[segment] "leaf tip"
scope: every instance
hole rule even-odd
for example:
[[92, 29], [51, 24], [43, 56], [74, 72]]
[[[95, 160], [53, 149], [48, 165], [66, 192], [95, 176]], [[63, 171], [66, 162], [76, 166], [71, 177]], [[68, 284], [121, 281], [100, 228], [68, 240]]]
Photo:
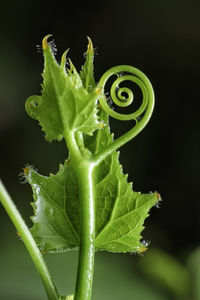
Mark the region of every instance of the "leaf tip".
[[61, 60], [61, 67], [63, 67], [64, 68], [66, 64], [66, 57], [70, 49], [69, 47], [63, 54]]
[[69, 60], [70, 72], [73, 72], [75, 70], [75, 66], [74, 65], [70, 59], [67, 60]]
[[22, 167], [22, 173], [21, 171], [19, 175], [20, 179], [20, 183], [24, 184], [28, 182], [30, 183], [32, 174], [30, 173], [33, 171], [35, 171], [36, 173], [36, 171], [33, 166], [27, 164], [23, 169]]
[[155, 205], [156, 208], [160, 208], [160, 205], [163, 200], [162, 199], [161, 195], [157, 192], [155, 192], [157, 199], [157, 201]]
[[161, 195], [157, 192], [156, 191], [156, 195], [158, 199], [158, 201], [162, 201], [162, 199]]
[[142, 241], [140, 247], [138, 247], [137, 253], [141, 255], [145, 254], [143, 253], [146, 252], [148, 249], [148, 247], [150, 243], [150, 241]]
[[49, 34], [45, 36], [42, 41], [42, 45], [43, 51], [44, 51], [50, 48], [50, 46], [48, 42], [48, 38], [52, 36], [52, 34]]
[[90, 37], [87, 36], [88, 41], [87, 54], [93, 54], [94, 52], [93, 44], [90, 38]]
[[28, 176], [30, 171], [30, 168], [29, 167], [25, 167], [24, 169], [23, 167], [23, 171], [24, 175]]

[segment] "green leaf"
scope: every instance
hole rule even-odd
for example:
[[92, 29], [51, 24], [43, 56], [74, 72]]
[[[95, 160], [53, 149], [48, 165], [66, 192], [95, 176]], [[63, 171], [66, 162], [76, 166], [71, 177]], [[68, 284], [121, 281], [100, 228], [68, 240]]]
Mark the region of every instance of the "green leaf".
[[53, 140], [61, 140], [64, 134], [69, 131], [79, 131], [85, 134], [91, 135], [95, 130], [101, 127], [101, 125], [98, 121], [97, 114], [97, 106], [98, 94], [94, 91], [89, 92], [84, 87], [81, 79], [75, 68], [71, 69], [66, 72], [62, 62], [58, 65], [54, 57], [53, 51], [47, 42], [48, 35], [43, 41], [44, 59], [45, 61], [43, 74], [42, 95], [38, 96], [35, 95], [28, 98], [26, 102], [26, 111], [31, 117], [38, 120], [43, 130], [46, 134], [46, 139], [50, 141]]
[[[132, 190], [132, 184], [127, 182], [127, 175], [123, 174], [122, 168], [119, 162], [119, 152], [115, 152], [95, 168], [95, 201], [96, 205], [95, 209], [96, 231], [96, 250], [105, 250], [113, 252], [141, 252], [147, 249], [141, 245], [141, 233], [144, 221], [151, 207], [159, 201], [159, 193], [142, 194]], [[26, 176], [33, 189], [35, 215], [33, 218], [34, 225], [32, 231], [36, 240], [41, 248], [46, 251], [52, 251], [57, 252], [79, 247], [80, 215], [80, 207], [77, 178], [70, 162], [68, 161], [63, 166], [61, 165], [57, 174], [46, 177], [40, 175], [32, 169], [28, 169]], [[102, 110], [100, 119], [106, 124], [104, 129], [96, 131], [93, 136], [85, 136], [85, 145], [94, 155], [108, 144], [112, 142], [113, 138], [109, 131], [107, 116]]]
[[84, 64], [80, 73], [80, 76], [82, 80], [84, 88], [88, 91], [93, 91], [96, 86], [93, 73], [94, 69], [93, 65], [94, 57], [94, 51], [92, 42], [90, 38], [88, 36], [88, 46], [86, 54], [86, 59], [85, 64]]
[[60, 165], [59, 172], [55, 175], [50, 174], [50, 177], [41, 176], [36, 171], [31, 168], [25, 168], [24, 170], [26, 177], [32, 188], [34, 200], [33, 206], [35, 215], [31, 218], [34, 224], [32, 228], [32, 233], [36, 241], [42, 250], [56, 252], [63, 251], [69, 249], [75, 249], [79, 244], [79, 224], [80, 216], [79, 207], [78, 184], [72, 167], [70, 162], [66, 161], [64, 165]]
[[[141, 252], [146, 250], [140, 241], [141, 239], [141, 233], [144, 227], [143, 224], [148, 215], [149, 209], [159, 201], [160, 197], [158, 193], [141, 194], [140, 192], [134, 192], [132, 189], [132, 183], [127, 183], [127, 175], [124, 175], [122, 168], [119, 162], [119, 152], [113, 152], [110, 156], [103, 161], [95, 170], [95, 176], [96, 180], [95, 185], [96, 221], [96, 250], [105, 250], [113, 252]], [[106, 124], [105, 128], [96, 132], [92, 138], [89, 137], [84, 140], [93, 154], [97, 153], [106, 147], [105, 146], [113, 142], [113, 135], [110, 134], [107, 115], [102, 110], [101, 115], [101, 120]]]

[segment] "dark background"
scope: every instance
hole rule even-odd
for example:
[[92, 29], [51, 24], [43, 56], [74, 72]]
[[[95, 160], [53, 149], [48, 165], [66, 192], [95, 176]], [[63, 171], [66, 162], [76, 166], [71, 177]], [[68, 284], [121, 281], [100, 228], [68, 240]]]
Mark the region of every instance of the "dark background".
[[[43, 56], [36, 48], [46, 34], [52, 33], [58, 50], [57, 59], [59, 60], [62, 53], [70, 47], [69, 56], [79, 71], [84, 61], [83, 55], [87, 46], [87, 36], [90, 36], [98, 53], [95, 57], [95, 77], [97, 82], [106, 70], [115, 65], [126, 64], [139, 68], [149, 77], [155, 90], [156, 100], [155, 110], [151, 121], [141, 134], [121, 149], [121, 161], [135, 190], [147, 192], [156, 190], [160, 192], [163, 199], [160, 209], [153, 209], [147, 221], [143, 237], [151, 242], [151, 247], [159, 247], [181, 260], [188, 253], [200, 245], [199, 232], [200, 228], [199, 173], [200, 131], [199, 114], [200, 26], [200, 1], [191, 0], [187, 1], [175, 0], [161, 1], [103, 0], [101, 1], [58, 1], [51, 4], [45, 1], [22, 1], [4, 2], [1, 6], [0, 31], [0, 89], [1, 93], [0, 108], [0, 176], [28, 224], [32, 225], [28, 217], [33, 214], [30, 204], [32, 197], [29, 186], [20, 184], [19, 174], [27, 163], [32, 165], [45, 175], [57, 172], [58, 164], [66, 158], [66, 150], [63, 142], [46, 143], [38, 124], [27, 116], [24, 109], [25, 100], [31, 95], [40, 93], [41, 75], [43, 67]], [[15, 239], [16, 232], [1, 206], [0, 211], [0, 225], [1, 243], [8, 243]], [[114, 124], [115, 132], [124, 125], [119, 122]]]

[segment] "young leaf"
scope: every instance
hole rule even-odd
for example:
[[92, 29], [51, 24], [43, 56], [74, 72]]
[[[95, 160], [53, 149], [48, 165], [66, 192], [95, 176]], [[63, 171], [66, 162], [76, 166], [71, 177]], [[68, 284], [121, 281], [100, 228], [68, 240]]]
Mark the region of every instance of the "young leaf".
[[[159, 201], [159, 193], [142, 194], [132, 190], [132, 184], [127, 182], [127, 176], [123, 174], [122, 168], [119, 162], [119, 152], [115, 152], [95, 168], [95, 200], [96, 206], [95, 210], [96, 230], [96, 250], [105, 250], [113, 252], [136, 252], [140, 251], [141, 245], [141, 231], [144, 229], [143, 224], [151, 207]], [[33, 189], [35, 216], [32, 218], [34, 223], [32, 230], [33, 235], [41, 248], [46, 251], [58, 252], [79, 247], [80, 215], [80, 204], [77, 178], [69, 161], [62, 166], [61, 164], [58, 174], [47, 177], [42, 176], [32, 169], [29, 169], [26, 176]], [[108, 125], [103, 129], [96, 131], [92, 137], [85, 137], [85, 145], [94, 154], [113, 141], [113, 137], [109, 131], [107, 116], [102, 110], [100, 119]]]
[[94, 78], [93, 70], [94, 70], [93, 64], [94, 58], [94, 51], [92, 42], [90, 38], [88, 36], [88, 46], [86, 54], [86, 59], [85, 64], [84, 64], [80, 73], [80, 76], [82, 80], [84, 88], [88, 91], [90, 91], [94, 90], [95, 86], [96, 86]]
[[[138, 252], [141, 247], [141, 233], [144, 227], [143, 224], [148, 215], [149, 209], [158, 202], [160, 197], [158, 193], [141, 194], [140, 192], [134, 192], [132, 189], [132, 184], [127, 182], [127, 176], [123, 174], [123, 171], [118, 158], [120, 153], [114, 152], [110, 156], [103, 161], [99, 166], [95, 168], [95, 193], [96, 213], [95, 217], [96, 221], [96, 250], [105, 250], [113, 252]], [[102, 110], [100, 119], [106, 124], [105, 128], [94, 133], [94, 137], [89, 137], [85, 139], [87, 146], [93, 154], [97, 153], [107, 145], [113, 142], [113, 136], [109, 133], [108, 117]]]
[[63, 64], [59, 65], [57, 64], [50, 46], [47, 42], [48, 36], [43, 39], [43, 49], [45, 62], [43, 75], [44, 81], [42, 85], [42, 96], [32, 96], [27, 99], [26, 104], [26, 111], [31, 117], [38, 120], [43, 130], [46, 134], [46, 139], [50, 141], [53, 140], [61, 140], [65, 132], [70, 131], [80, 131], [83, 133], [91, 135], [96, 129], [100, 128], [101, 124], [98, 122], [97, 113], [97, 104], [98, 96], [95, 91], [89, 92], [83, 87], [82, 82], [77, 72], [69, 70], [67, 73], [63, 67]]
[[32, 233], [39, 246], [45, 251], [57, 252], [77, 248], [79, 244], [79, 223], [80, 217], [79, 206], [78, 183], [71, 165], [67, 160], [64, 165], [60, 165], [60, 169], [56, 175], [50, 175], [50, 177], [41, 176], [31, 168], [26, 168], [25, 176], [32, 188], [34, 200], [33, 206], [35, 215], [31, 218], [34, 223], [32, 229]]

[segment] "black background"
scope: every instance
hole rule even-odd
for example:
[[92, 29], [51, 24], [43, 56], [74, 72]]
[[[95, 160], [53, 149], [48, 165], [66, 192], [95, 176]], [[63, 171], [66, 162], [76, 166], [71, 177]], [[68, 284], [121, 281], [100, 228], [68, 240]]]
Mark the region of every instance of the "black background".
[[[195, 0], [185, 1], [176, 0], [160, 1], [125, 1], [100, 1], [59, 1], [51, 3], [44, 1], [22, 1], [4, 2], [1, 6], [0, 31], [0, 98], [0, 176], [27, 222], [31, 224], [29, 217], [33, 213], [29, 203], [32, 199], [30, 187], [20, 184], [19, 174], [26, 163], [32, 164], [44, 175], [57, 171], [59, 163], [64, 161], [67, 155], [64, 143], [54, 142], [50, 144], [46, 143], [38, 124], [27, 116], [24, 109], [25, 100], [31, 95], [39, 93], [42, 80], [43, 58], [36, 48], [46, 34], [52, 33], [58, 49], [57, 59], [59, 60], [62, 53], [70, 47], [69, 56], [79, 71], [84, 61], [83, 55], [87, 46], [87, 36], [91, 37], [98, 54], [95, 58], [95, 77], [97, 81], [108, 68], [121, 64], [132, 65], [142, 70], [150, 79], [155, 90], [156, 100], [155, 110], [151, 121], [141, 134], [121, 149], [121, 160], [125, 172], [129, 173], [129, 180], [133, 182], [134, 189], [146, 192], [157, 190], [161, 193], [163, 200], [160, 210], [154, 208], [146, 224], [146, 229], [143, 233], [144, 238], [151, 241], [152, 245], [165, 249], [177, 256], [196, 247], [199, 243], [200, 218], [199, 179], [199, 154], [200, 150], [199, 135], [199, 114], [200, 26], [200, 2]], [[3, 239], [11, 238], [10, 227], [7, 233], [8, 218], [2, 207], [0, 207], [1, 223], [0, 232]], [[124, 125], [120, 121], [114, 124], [115, 132]]]

